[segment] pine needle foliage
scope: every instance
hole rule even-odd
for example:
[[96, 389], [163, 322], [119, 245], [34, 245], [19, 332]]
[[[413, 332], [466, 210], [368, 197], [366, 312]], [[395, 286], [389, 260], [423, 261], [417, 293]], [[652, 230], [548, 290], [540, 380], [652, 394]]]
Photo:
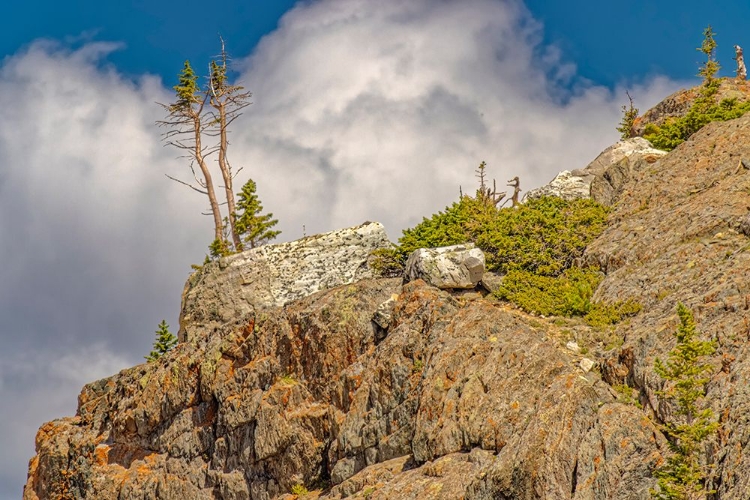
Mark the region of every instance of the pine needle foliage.
[[715, 56], [717, 44], [714, 38], [716, 35], [710, 24], [704, 29], [703, 34], [704, 38], [701, 45], [702, 46], [696, 49], [706, 55], [706, 61], [700, 67], [698, 74], [699, 76], [703, 77], [705, 86], [709, 84], [714, 80], [716, 74], [720, 68], [720, 66]]
[[698, 50], [706, 55], [706, 62], [701, 65], [698, 75], [703, 78], [703, 83], [700, 89], [700, 96], [695, 100], [686, 114], [680, 117], [670, 119], [661, 125], [649, 124], [645, 128], [643, 137], [650, 141], [657, 148], [667, 151], [672, 150], [710, 122], [731, 120], [740, 117], [750, 110], [750, 102], [741, 102], [734, 98], [727, 98], [719, 100], [717, 96], [722, 79], [715, 77], [720, 67], [715, 57], [716, 46], [715, 33], [710, 25], [703, 30], [704, 39]]
[[676, 414], [680, 419], [680, 423], [668, 423], [662, 428], [669, 439], [671, 454], [664, 465], [655, 472], [658, 482], [659, 489], [651, 493], [653, 497], [662, 500], [691, 500], [704, 499], [709, 493], [705, 481], [709, 468], [701, 463], [704, 442], [719, 429], [713, 411], [703, 401], [713, 367], [706, 362], [706, 358], [715, 352], [716, 345], [714, 341], [699, 340], [693, 314], [684, 304], [680, 303], [677, 308], [680, 324], [676, 333], [677, 344], [669, 353], [666, 362], [656, 358], [654, 368], [657, 374], [668, 382], [668, 388], [658, 393], [676, 404]]
[[172, 107], [181, 108], [188, 108], [201, 102], [202, 98], [198, 84], [198, 78], [193, 69], [188, 59], [184, 63], [183, 69], [178, 76], [178, 84], [174, 88], [176, 95], [176, 100]]
[[164, 319], [162, 320], [155, 333], [156, 335], [156, 339], [153, 345], [153, 349], [148, 356], [143, 357], [149, 362], [152, 362], [157, 360], [177, 345], [178, 339], [169, 331], [169, 327]]
[[[475, 197], [466, 196], [410, 229], [405, 230], [395, 248], [378, 250], [374, 255], [373, 266], [383, 276], [396, 276], [402, 273], [405, 260], [415, 249], [439, 247], [471, 242], [484, 251], [488, 270], [504, 274], [503, 283], [496, 295], [515, 304], [526, 311], [549, 315], [576, 316], [586, 315], [593, 311], [603, 312], [590, 300], [602, 277], [598, 271], [573, 266], [575, 260], [581, 256], [587, 245], [605, 229], [608, 208], [592, 200], [579, 200], [567, 201], [557, 197], [531, 199], [515, 207], [497, 208], [494, 202], [488, 203], [484, 180], [485, 172], [482, 164], [479, 171], [480, 186]], [[625, 310], [618, 304], [606, 311], [605, 320], [609, 324], [632, 314], [632, 308]]]
[[256, 193], [257, 185], [251, 178], [243, 185], [242, 189], [238, 195], [236, 221], [236, 228], [243, 241], [252, 248], [262, 245], [276, 238], [282, 232], [271, 229], [279, 222], [274, 218], [272, 213], [262, 214], [263, 207], [261, 202]]

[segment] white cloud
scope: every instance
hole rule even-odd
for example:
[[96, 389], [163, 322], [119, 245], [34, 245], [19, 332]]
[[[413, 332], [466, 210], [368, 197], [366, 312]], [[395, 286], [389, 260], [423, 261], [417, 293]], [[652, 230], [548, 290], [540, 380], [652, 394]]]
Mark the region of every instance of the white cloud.
[[[484, 159], [500, 182], [519, 174], [524, 189], [544, 184], [563, 168], [581, 168], [614, 139], [625, 89], [611, 90], [575, 80], [575, 65], [562, 61], [558, 48], [541, 46], [541, 27], [520, 3], [479, 0], [460, 2], [380, 2], [331, 0], [298, 6], [284, 17], [278, 30], [265, 38], [252, 56], [239, 65], [243, 70], [242, 79], [254, 93], [256, 101], [235, 138], [235, 156], [240, 150], [268, 205], [279, 215], [287, 232], [298, 237], [303, 224], [320, 231], [373, 219], [383, 221], [394, 239], [402, 229], [456, 200], [459, 185], [471, 189], [474, 185], [473, 170]], [[667, 79], [654, 79], [631, 90], [642, 104], [652, 104], [676, 85]]]
[[[401, 230], [457, 199], [458, 186], [474, 189], [473, 169], [484, 159], [500, 183], [519, 174], [524, 190], [545, 183], [561, 170], [582, 167], [615, 139], [625, 89], [608, 90], [577, 79], [574, 64], [564, 61], [558, 49], [542, 45], [542, 28], [518, 2], [493, 0], [372, 2], [365, 0], [324, 0], [297, 5], [247, 59], [237, 61], [243, 83], [254, 93], [254, 102], [232, 132], [231, 163], [245, 168], [238, 182], [252, 175], [266, 208], [276, 214], [286, 239], [300, 237], [304, 224], [308, 234], [379, 219], [395, 240]], [[0, 70], [0, 182], [0, 291], [0, 400], [12, 396], [15, 409], [3, 407], [0, 440], [7, 443], [0, 485], [23, 482], [25, 462], [33, 452], [33, 431], [43, 421], [72, 411], [81, 384], [140, 361], [149, 348], [156, 325], [163, 317], [175, 325], [181, 289], [192, 262], [201, 261], [211, 235], [210, 220], [199, 215], [206, 205], [200, 196], [163, 178], [185, 171], [175, 151], [163, 148], [154, 122], [163, 116], [155, 101], [167, 102], [171, 95], [157, 77], [143, 76], [133, 82], [102, 61], [117, 44], [89, 43], [76, 50], [42, 40], [6, 60]], [[643, 109], [677, 87], [664, 77], [629, 85]]]

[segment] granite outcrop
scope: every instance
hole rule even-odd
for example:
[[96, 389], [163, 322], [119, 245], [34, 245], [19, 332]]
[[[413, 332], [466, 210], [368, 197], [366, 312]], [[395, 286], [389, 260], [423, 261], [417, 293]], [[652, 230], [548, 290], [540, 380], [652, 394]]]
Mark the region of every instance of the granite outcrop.
[[183, 291], [179, 335], [180, 341], [186, 341], [230, 323], [242, 322], [246, 316], [257, 309], [283, 305], [316, 292], [375, 276], [369, 264], [373, 250], [392, 246], [383, 225], [377, 222], [367, 222], [358, 226], [315, 235], [289, 242], [262, 246], [208, 263], [190, 276]]

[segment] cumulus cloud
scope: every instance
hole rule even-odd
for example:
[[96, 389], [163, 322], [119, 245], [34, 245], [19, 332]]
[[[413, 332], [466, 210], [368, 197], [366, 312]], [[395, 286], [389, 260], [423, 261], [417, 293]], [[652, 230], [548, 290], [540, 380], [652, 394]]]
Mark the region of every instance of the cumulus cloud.
[[[542, 45], [542, 28], [519, 2], [494, 0], [373, 2], [365, 0], [323, 0], [301, 3], [283, 17], [277, 30], [264, 38], [252, 55], [235, 59], [240, 81], [254, 93], [254, 102], [232, 131], [232, 163], [244, 167], [238, 183], [252, 175], [266, 208], [275, 214], [287, 240], [315, 232], [376, 220], [383, 222], [394, 240], [402, 229], [457, 199], [459, 185], [469, 191], [476, 184], [472, 172], [483, 159], [500, 183], [518, 174], [525, 190], [545, 183], [561, 170], [582, 167], [615, 139], [625, 88], [607, 89], [582, 80], [556, 47]], [[117, 43], [85, 43], [76, 47], [40, 40], [1, 63], [0, 74], [0, 265], [0, 397], [7, 403], [0, 407], [0, 440], [7, 444], [0, 466], [0, 498], [17, 498], [28, 458], [33, 454], [33, 432], [42, 421], [73, 412], [81, 384], [142, 361], [162, 317], [175, 325], [180, 294], [190, 263], [201, 261], [211, 234], [210, 219], [198, 215], [207, 205], [198, 195], [165, 179], [163, 173], [178, 174], [186, 168], [173, 151], [163, 148], [153, 122], [163, 116], [155, 101], [168, 102], [171, 93], [157, 77], [126, 78], [105, 62]], [[679, 86], [664, 77], [628, 84], [643, 109]]]
[[[616, 141], [621, 102], [625, 101], [624, 89], [610, 90], [576, 78], [574, 65], [563, 60], [558, 48], [542, 45], [542, 29], [521, 3], [480, 0], [461, 2], [418, 1], [377, 3], [364, 0], [328, 1], [302, 5], [286, 14], [277, 30], [265, 38], [251, 56], [238, 65], [256, 101], [234, 142], [273, 209], [285, 216], [281, 219], [287, 232], [298, 235], [303, 224], [318, 230], [355, 224], [370, 219], [383, 220], [394, 239], [402, 229], [456, 200], [459, 185], [471, 189], [474, 185], [473, 170], [484, 159], [501, 182], [518, 175], [524, 189], [547, 183], [559, 170], [584, 167], [604, 146]], [[630, 89], [641, 105], [651, 104], [675, 88], [674, 82], [659, 77]]]

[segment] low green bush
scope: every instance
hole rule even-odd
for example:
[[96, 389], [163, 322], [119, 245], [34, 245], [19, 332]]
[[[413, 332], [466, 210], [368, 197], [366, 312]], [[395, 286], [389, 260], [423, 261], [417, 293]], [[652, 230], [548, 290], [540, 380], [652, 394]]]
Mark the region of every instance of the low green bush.
[[588, 244], [602, 232], [606, 224], [608, 208], [590, 199], [567, 201], [557, 197], [545, 197], [537, 199], [532, 199], [513, 209], [502, 209], [496, 215], [474, 231], [476, 244], [486, 253], [488, 270], [503, 272], [522, 270], [545, 276], [557, 276], [572, 265], [575, 260], [580, 257]]
[[526, 312], [540, 314], [547, 316], [585, 316], [592, 308], [591, 298], [594, 291], [601, 281], [603, 275], [596, 270], [571, 267], [558, 276], [545, 276], [524, 270], [512, 270], [504, 277], [501, 285], [495, 293], [499, 298], [512, 302]]
[[592, 321], [598, 324], [612, 324], [627, 315], [627, 308], [592, 304], [591, 298], [603, 276], [597, 270], [574, 267], [574, 262], [581, 257], [585, 249], [605, 228], [609, 208], [589, 199], [567, 201], [557, 197], [531, 199], [515, 207], [499, 208], [485, 196], [464, 196], [443, 211], [424, 219], [413, 228], [404, 230], [398, 244], [391, 249], [384, 249], [374, 252], [372, 266], [380, 276], [397, 276], [403, 273], [403, 266], [409, 254], [418, 248], [431, 248], [473, 242], [484, 251], [488, 270], [506, 274], [495, 295], [529, 312], [552, 316], [584, 316], [591, 314]]
[[557, 197], [546, 197], [530, 200], [514, 208], [497, 209], [494, 205], [484, 203], [474, 198], [464, 196], [461, 200], [414, 227], [405, 231], [392, 255], [404, 261], [413, 250], [420, 248], [430, 248], [472, 242], [485, 252], [488, 270], [494, 271], [527, 270], [539, 275], [551, 276], [558, 275], [572, 264], [575, 259], [581, 256], [585, 248], [605, 227], [608, 208], [590, 199], [567, 201]]
[[585, 318], [588, 324], [595, 327], [604, 327], [614, 325], [629, 317], [634, 316], [640, 312], [642, 308], [641, 304], [631, 300], [619, 301], [611, 304], [607, 304], [602, 302], [593, 303]]

